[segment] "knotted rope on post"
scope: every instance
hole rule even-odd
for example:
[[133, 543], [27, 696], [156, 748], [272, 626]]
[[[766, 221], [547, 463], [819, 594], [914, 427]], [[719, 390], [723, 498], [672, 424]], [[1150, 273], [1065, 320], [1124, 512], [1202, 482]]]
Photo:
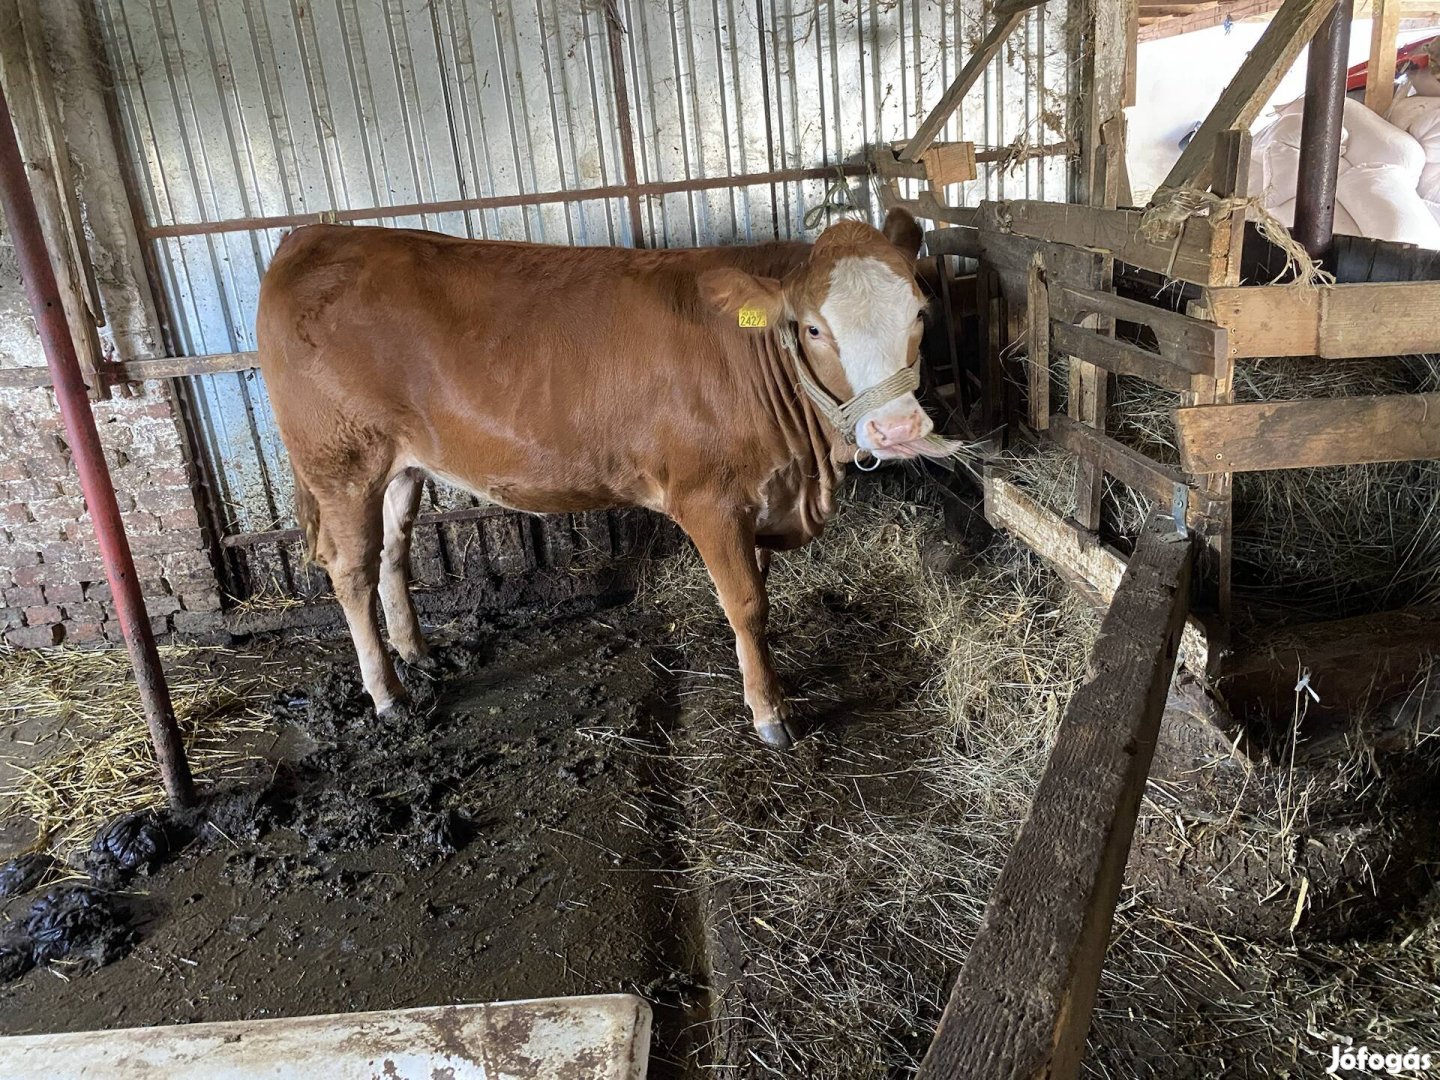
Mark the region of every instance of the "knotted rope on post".
[[1262, 237], [1281, 252], [1285, 259], [1285, 266], [1270, 283], [1274, 284], [1290, 274], [1295, 284], [1311, 287], [1334, 283], [1334, 276], [1320, 267], [1294, 238], [1287, 227], [1265, 208], [1257, 197], [1221, 197], [1211, 192], [1192, 188], [1161, 188], [1142, 217], [1140, 232], [1145, 239], [1155, 243], [1172, 243], [1171, 259], [1165, 274], [1170, 275], [1184, 234], [1184, 223], [1193, 217], [1208, 217], [1214, 220], [1236, 214], [1253, 216]]

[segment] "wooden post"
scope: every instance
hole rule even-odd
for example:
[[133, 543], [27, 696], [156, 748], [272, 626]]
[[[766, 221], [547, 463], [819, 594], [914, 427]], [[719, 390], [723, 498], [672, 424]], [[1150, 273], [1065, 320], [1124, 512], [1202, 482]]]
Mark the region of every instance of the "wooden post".
[[1006, 302], [997, 275], [982, 263], [976, 281], [980, 341], [985, 353], [985, 366], [982, 415], [982, 429], [988, 432], [1006, 424], [1009, 418], [1005, 414], [1006, 389], [1003, 351], [1007, 343], [1008, 321]]
[[[1199, 603], [1218, 612], [1217, 640], [1228, 641], [1232, 603], [1233, 519], [1232, 476], [1228, 471], [1190, 474], [1191, 487], [1207, 489], [1215, 499], [1211, 526], [1204, 538], [1205, 545], [1200, 566]], [[1244, 193], [1248, 187], [1251, 139], [1248, 131], [1234, 130], [1222, 133], [1216, 142], [1212, 167], [1215, 193], [1223, 199]], [[1227, 404], [1234, 401], [1234, 356], [1230, 349], [1217, 349], [1214, 378], [1195, 376], [1190, 393], [1181, 395], [1182, 405]], [[1239, 282], [1245, 215], [1233, 214], [1231, 221], [1232, 236], [1226, 262], [1219, 274], [1226, 281]], [[1204, 319], [1209, 316], [1202, 303], [1191, 303], [1188, 314]]]
[[0, 69], [12, 108], [14, 127], [29, 169], [31, 191], [53, 264], [59, 295], [88, 394], [93, 400], [110, 397], [109, 381], [103, 376], [104, 362], [96, 327], [104, 323], [96, 281], [89, 257], [67, 144], [59, 117], [54, 83], [38, 5], [34, 0], [21, 0], [17, 3], [0, 3], [0, 22], [13, 21], [22, 32], [0, 36], [6, 39], [0, 46]]
[[1027, 294], [1028, 342], [1028, 405], [1030, 426], [1037, 432], [1048, 429], [1050, 418], [1050, 351], [1050, 324], [1051, 310], [1043, 256], [1037, 251], [1032, 260]]
[[1367, 70], [1364, 104], [1382, 116], [1386, 115], [1392, 103], [1396, 70], [1397, 43], [1402, 4], [1401, 0], [1373, 0], [1372, 38]]
[[1091, 659], [1092, 679], [1077, 690], [1066, 711], [1028, 818], [989, 899], [984, 918], [916, 1080], [950, 1080], [955, 1077], [1071, 1078], [1077, 1075], [1126, 862], [1185, 623], [1193, 543], [1146, 528], [1105, 617]]

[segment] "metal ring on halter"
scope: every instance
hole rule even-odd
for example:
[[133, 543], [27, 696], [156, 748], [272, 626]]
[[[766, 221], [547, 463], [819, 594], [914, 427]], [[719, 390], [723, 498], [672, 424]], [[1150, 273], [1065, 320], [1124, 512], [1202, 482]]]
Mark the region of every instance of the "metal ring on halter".
[[860, 463], [860, 455], [863, 453], [871, 453], [863, 448], [857, 447], [854, 455], [853, 462], [855, 466], [865, 472], [872, 472], [879, 468], [883, 461], [877, 457], [874, 458], [874, 463], [868, 468]]

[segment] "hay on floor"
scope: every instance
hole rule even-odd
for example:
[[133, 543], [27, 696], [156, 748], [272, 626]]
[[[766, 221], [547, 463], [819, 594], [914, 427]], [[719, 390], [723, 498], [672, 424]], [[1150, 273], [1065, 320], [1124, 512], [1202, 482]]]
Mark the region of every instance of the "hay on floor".
[[[1043, 769], [1060, 715], [1085, 672], [1097, 618], [1033, 556], [1004, 539], [982, 557], [946, 568], [939, 512], [922, 483], [888, 478], [848, 485], [838, 517], [821, 541], [777, 558], [770, 580], [772, 634], [779, 670], [816, 730], [787, 754], [756, 753], [740, 696], [731, 636], [703, 567], [692, 553], [654, 565], [642, 599], [659, 606], [671, 621], [692, 687], [681, 703], [689, 714], [664, 758], [679, 763], [685, 783], [676, 819], [688, 865], [677, 885], [699, 890], [712, 907], [711, 954], [722, 1043], [711, 1047], [716, 1076], [860, 1080], [908, 1075], [924, 1052]], [[1299, 1074], [1327, 1056], [1330, 1033], [1355, 1031], [1358, 1018], [1393, 1004], [1390, 1035], [1404, 1044], [1440, 1041], [1440, 1023], [1415, 1008], [1425, 993], [1440, 994], [1440, 930], [1433, 919], [1403, 928], [1389, 944], [1362, 941], [1280, 947], [1186, 924], [1143, 884], [1123, 901], [1086, 1069], [1093, 1076]], [[1354, 792], [1367, 781], [1357, 772], [1310, 777], [1297, 786], [1293, 772], [1263, 770], [1240, 783], [1246, 806], [1189, 823], [1187, 859], [1204, 859], [1204, 830], [1278, 864], [1269, 904], [1288, 922], [1298, 877], [1283, 855], [1301, 843], [1314, 793]], [[1146, 816], [1182, 822], [1180, 812], [1147, 799]]]
[[[0, 683], [5, 689], [0, 724], [17, 725], [28, 720], [46, 720], [37, 753], [8, 756], [0, 773], [0, 822], [23, 819], [33, 822], [37, 833], [31, 850], [51, 848], [64, 857], [87, 843], [101, 824], [120, 814], [160, 805], [165, 798], [127, 653], [123, 650], [4, 650], [0, 650]], [[242, 743], [267, 728], [267, 701], [279, 684], [258, 661], [245, 667], [243, 674], [211, 673], [187, 662], [198, 650], [176, 646], [161, 647], [176, 716], [183, 735], [192, 772], [200, 781], [213, 781], [236, 771], [249, 757]]]

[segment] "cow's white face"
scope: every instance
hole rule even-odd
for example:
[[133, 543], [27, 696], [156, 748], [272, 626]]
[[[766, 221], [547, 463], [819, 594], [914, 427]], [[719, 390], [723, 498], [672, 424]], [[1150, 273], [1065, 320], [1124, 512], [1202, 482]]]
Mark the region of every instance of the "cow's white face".
[[[803, 345], [822, 371], [827, 360], [839, 365], [855, 396], [918, 362], [918, 351], [923, 329], [924, 304], [910, 274], [901, 275], [887, 261], [872, 257], [846, 257], [835, 262], [822, 305], [799, 329]], [[874, 408], [858, 420], [855, 433], [858, 446], [881, 458], [914, 457], [917, 452], [909, 445], [929, 434], [933, 426], [912, 392]]]

